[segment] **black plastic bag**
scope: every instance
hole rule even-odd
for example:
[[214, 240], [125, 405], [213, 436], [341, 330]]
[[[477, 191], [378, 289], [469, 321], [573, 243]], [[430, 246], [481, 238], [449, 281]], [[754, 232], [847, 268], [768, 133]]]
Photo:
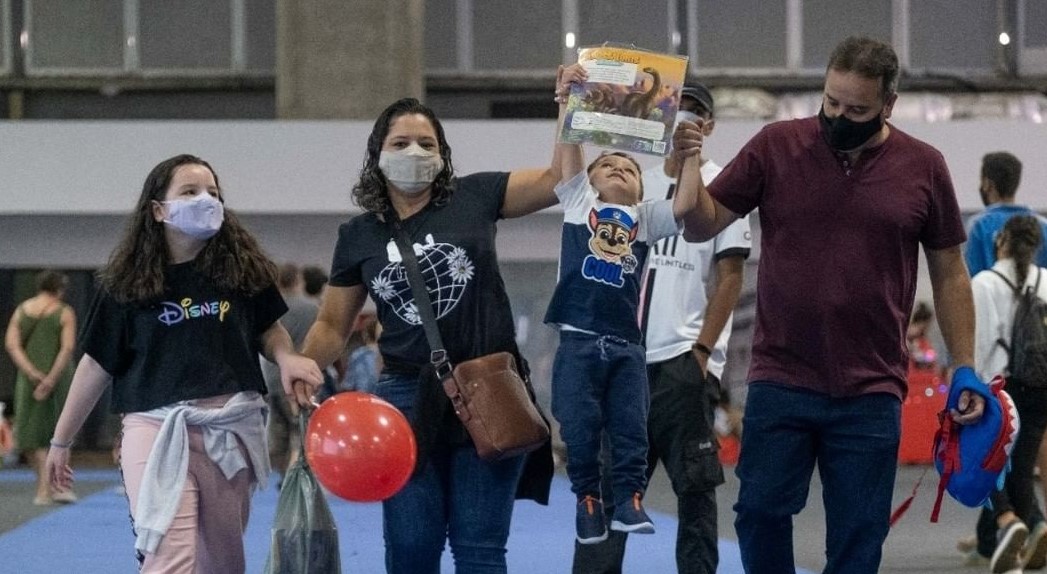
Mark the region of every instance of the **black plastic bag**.
[[[339, 546], [337, 529], [322, 489], [307, 463], [303, 446], [300, 450], [297, 461], [290, 467], [284, 477], [271, 534], [271, 547], [264, 570], [264, 574], [341, 574]], [[307, 416], [304, 410], [299, 414], [299, 426], [304, 443]]]

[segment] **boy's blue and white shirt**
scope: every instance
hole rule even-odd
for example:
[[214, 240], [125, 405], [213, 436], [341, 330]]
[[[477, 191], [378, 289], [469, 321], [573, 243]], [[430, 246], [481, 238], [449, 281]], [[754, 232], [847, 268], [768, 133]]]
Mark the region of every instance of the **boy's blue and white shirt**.
[[681, 230], [672, 213], [672, 199], [644, 202], [634, 206], [605, 203], [599, 200], [589, 181], [587, 172], [583, 171], [569, 181], [561, 183], [554, 189], [564, 210], [564, 217], [557, 285], [544, 322], [559, 325], [561, 329], [576, 330], [620, 337], [634, 343], [642, 341], [637, 318], [641, 281], [650, 245], [657, 240], [677, 234]]

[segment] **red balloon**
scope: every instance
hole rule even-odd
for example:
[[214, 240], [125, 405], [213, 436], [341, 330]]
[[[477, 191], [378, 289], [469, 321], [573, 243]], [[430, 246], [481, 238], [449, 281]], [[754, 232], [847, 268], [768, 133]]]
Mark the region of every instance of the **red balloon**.
[[398, 492], [410, 478], [415, 466], [417, 450], [414, 434], [405, 416], [391, 404], [373, 395], [360, 392], [342, 392], [324, 401], [310, 417], [304, 442], [307, 461], [321, 484], [339, 497], [356, 502], [371, 502], [384, 500]]

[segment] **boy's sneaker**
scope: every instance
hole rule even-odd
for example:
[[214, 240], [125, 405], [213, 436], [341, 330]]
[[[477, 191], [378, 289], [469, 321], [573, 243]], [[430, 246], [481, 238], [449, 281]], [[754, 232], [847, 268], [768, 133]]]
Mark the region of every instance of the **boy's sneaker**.
[[601, 500], [591, 495], [587, 495], [580, 499], [577, 505], [576, 522], [576, 534], [578, 542], [582, 544], [595, 544], [606, 540], [608, 535], [605, 523], [604, 508]]
[[615, 509], [611, 523], [611, 529], [618, 531], [630, 533], [651, 534], [655, 532], [654, 524], [646, 513], [641, 502], [642, 498], [641, 493], [637, 492], [633, 496], [629, 502], [617, 505]]
[[1026, 542], [1022, 553], [1025, 562], [1024, 567], [1026, 569], [1036, 570], [1044, 568], [1047, 564], [1047, 522], [1040, 521], [1032, 529]]
[[1022, 570], [1021, 551], [1029, 534], [1028, 529], [1024, 523], [1016, 519], [999, 529], [997, 536], [997, 545], [990, 561], [990, 571], [994, 574], [1020, 573]]

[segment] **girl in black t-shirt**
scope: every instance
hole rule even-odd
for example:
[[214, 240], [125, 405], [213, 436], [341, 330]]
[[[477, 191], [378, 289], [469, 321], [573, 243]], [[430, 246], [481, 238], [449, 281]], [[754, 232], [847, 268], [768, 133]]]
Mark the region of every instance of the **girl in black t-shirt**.
[[442, 126], [431, 110], [411, 97], [391, 104], [378, 118], [368, 140], [365, 164], [352, 195], [365, 212], [341, 226], [327, 290], [317, 320], [306, 339], [304, 353], [326, 366], [342, 353], [355, 319], [369, 294], [374, 301], [383, 332], [378, 342], [384, 368], [374, 393], [395, 405], [413, 422], [420, 453], [415, 475], [401, 491], [383, 503], [387, 569], [392, 573], [437, 572], [444, 545], [449, 541], [459, 571], [481, 566], [505, 572], [505, 552], [514, 495], [546, 502], [552, 469], [551, 451], [547, 448], [525, 457], [489, 463], [479, 459], [473, 446], [455, 439], [456, 429], [427, 422], [448, 419], [440, 408], [448, 402], [434, 379], [421, 375], [429, 362], [429, 349], [392, 235], [388, 217], [394, 213], [415, 245], [442, 336], [452, 364], [497, 351], [516, 352], [513, 319], [495, 253], [495, 226], [498, 219], [526, 215], [557, 203], [553, 190], [559, 176], [550, 168], [456, 177]]
[[323, 380], [315, 362], [295, 353], [288, 333], [277, 320], [287, 309], [274, 284], [275, 268], [234, 215], [225, 210], [216, 175], [206, 161], [183, 154], [158, 164], [147, 178], [125, 234], [99, 276], [101, 285], [79, 339], [84, 351], [47, 455], [47, 472], [53, 484], [66, 489], [73, 483], [69, 449], [74, 437], [107, 386], [113, 384], [113, 410], [122, 414], [121, 469], [128, 497], [142, 572], [244, 572], [243, 536], [252, 488], [266, 481], [269, 467], [265, 437], [265, 386], [258, 360], [259, 353], [280, 366], [284, 390], [292, 395], [292, 381], [298, 382], [297, 404], [308, 404], [310, 392]]

